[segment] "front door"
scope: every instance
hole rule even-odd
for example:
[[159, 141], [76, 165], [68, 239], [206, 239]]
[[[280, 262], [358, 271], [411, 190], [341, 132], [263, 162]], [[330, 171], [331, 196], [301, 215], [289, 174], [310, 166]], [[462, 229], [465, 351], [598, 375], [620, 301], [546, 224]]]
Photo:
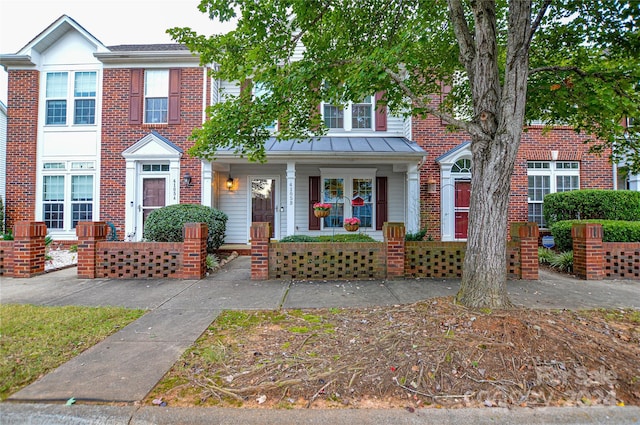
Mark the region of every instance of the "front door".
[[454, 208], [455, 220], [455, 239], [467, 239], [469, 206], [470, 204], [470, 199], [471, 181], [455, 181], [455, 204]]
[[275, 228], [276, 188], [276, 180], [272, 178], [251, 178], [251, 222], [267, 222], [271, 223], [271, 233], [270, 237], [274, 237]]
[[142, 202], [139, 211], [141, 215], [142, 227], [144, 230], [144, 223], [148, 215], [154, 210], [166, 206], [166, 178], [163, 177], [142, 178]]

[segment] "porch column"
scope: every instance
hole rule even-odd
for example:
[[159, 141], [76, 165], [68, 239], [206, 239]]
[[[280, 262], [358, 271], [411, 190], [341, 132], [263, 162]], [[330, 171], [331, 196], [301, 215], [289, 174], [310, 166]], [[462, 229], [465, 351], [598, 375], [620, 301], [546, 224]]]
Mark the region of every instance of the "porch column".
[[136, 226], [136, 211], [137, 207], [136, 202], [136, 195], [135, 191], [136, 187], [136, 162], [130, 159], [126, 159], [125, 196], [126, 201], [125, 210], [125, 229], [124, 234], [126, 240], [138, 241], [141, 240], [142, 228], [138, 233]]
[[201, 190], [201, 204], [210, 207], [214, 207], [212, 202], [213, 180], [215, 174], [213, 170], [210, 162], [202, 161], [201, 169], [202, 174], [201, 177], [202, 181]]
[[419, 231], [420, 223], [420, 200], [419, 177], [418, 166], [417, 165], [410, 165], [407, 172], [407, 209], [406, 220], [407, 232], [412, 233]]
[[295, 201], [296, 179], [296, 162], [288, 162], [286, 174], [287, 181], [286, 198], [286, 236], [295, 235]]

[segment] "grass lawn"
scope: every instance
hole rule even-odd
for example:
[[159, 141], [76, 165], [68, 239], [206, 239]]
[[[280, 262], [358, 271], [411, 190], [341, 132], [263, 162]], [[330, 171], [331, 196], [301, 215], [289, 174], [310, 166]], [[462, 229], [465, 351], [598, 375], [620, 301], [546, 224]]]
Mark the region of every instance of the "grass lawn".
[[145, 311], [111, 307], [47, 307], [28, 305], [0, 305], [0, 400], [4, 400], [9, 396], [105, 338], [143, 315]]

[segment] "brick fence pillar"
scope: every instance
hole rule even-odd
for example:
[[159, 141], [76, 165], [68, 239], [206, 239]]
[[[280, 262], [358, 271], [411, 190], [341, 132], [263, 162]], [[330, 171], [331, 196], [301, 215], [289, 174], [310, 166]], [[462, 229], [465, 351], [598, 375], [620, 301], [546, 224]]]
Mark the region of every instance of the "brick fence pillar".
[[253, 222], [250, 230], [251, 246], [251, 280], [266, 280], [269, 276], [269, 241], [271, 233], [271, 226], [269, 222]]
[[604, 278], [604, 252], [602, 240], [603, 235], [602, 226], [596, 223], [579, 223], [572, 226], [574, 273], [579, 277], [586, 280], [599, 280]]
[[519, 244], [520, 252], [520, 279], [529, 280], [539, 280], [539, 274], [538, 244], [539, 234], [539, 229], [537, 223], [532, 222], [526, 223], [511, 223], [511, 239]]
[[206, 223], [185, 223], [184, 232], [182, 275], [182, 279], [201, 279], [206, 275], [207, 267], [206, 265], [207, 251], [208, 227]]
[[14, 226], [13, 261], [13, 276], [17, 278], [28, 278], [38, 274], [44, 273], [45, 267], [45, 238], [47, 233], [47, 229], [44, 222], [35, 222], [24, 221], [17, 222]]
[[387, 279], [391, 279], [404, 277], [405, 273], [405, 228], [404, 223], [385, 222], [383, 226], [383, 235], [386, 248], [386, 273]]
[[96, 278], [96, 251], [98, 243], [106, 240], [108, 229], [106, 222], [79, 222], [76, 227], [76, 234], [78, 238], [78, 254], [77, 277], [80, 278], [91, 279]]

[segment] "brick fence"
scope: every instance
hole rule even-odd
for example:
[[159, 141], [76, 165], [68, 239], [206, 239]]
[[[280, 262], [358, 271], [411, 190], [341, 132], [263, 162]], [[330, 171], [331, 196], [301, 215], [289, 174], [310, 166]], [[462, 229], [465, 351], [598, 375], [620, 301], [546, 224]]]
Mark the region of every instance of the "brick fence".
[[160, 278], [200, 279], [206, 275], [206, 267], [208, 227], [203, 223], [186, 223], [184, 229], [184, 242], [106, 242], [108, 228], [106, 222], [80, 222], [75, 229], [78, 237], [78, 278], [110, 278], [115, 279]]
[[[384, 242], [352, 243], [281, 243], [269, 241], [269, 223], [253, 223], [251, 229], [252, 253], [252, 280], [273, 279], [388, 279], [410, 277], [458, 278], [462, 276], [462, 270], [466, 248], [466, 242], [405, 242], [405, 228], [403, 223], [385, 223], [383, 229]], [[509, 277], [513, 279], [538, 280], [538, 226], [534, 223], [516, 223], [511, 226], [512, 239], [508, 244], [507, 260]]]
[[0, 276], [2, 275], [20, 278], [27, 278], [44, 273], [45, 257], [45, 239], [47, 232], [46, 225], [42, 222], [32, 222], [25, 221], [15, 223], [13, 229], [14, 241], [0, 241]]
[[578, 277], [588, 280], [598, 280], [607, 278], [614, 279], [618, 278], [640, 280], [640, 243], [602, 242], [603, 235], [602, 226], [596, 223], [579, 223], [572, 226], [574, 272]]

